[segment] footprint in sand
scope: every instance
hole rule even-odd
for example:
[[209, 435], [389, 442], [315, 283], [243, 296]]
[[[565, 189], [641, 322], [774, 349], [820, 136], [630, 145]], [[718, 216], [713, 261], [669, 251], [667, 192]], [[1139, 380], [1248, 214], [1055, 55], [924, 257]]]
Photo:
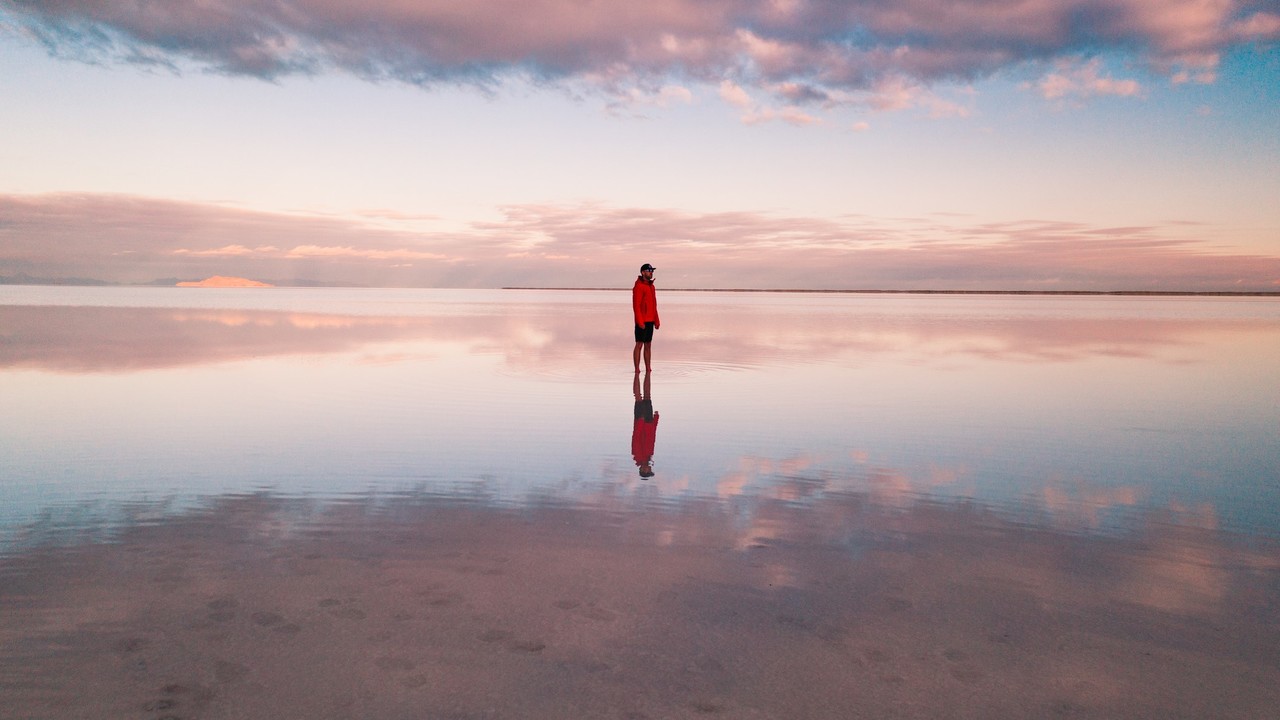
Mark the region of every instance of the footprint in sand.
[[897, 613], [906, 612], [912, 610], [914, 606], [910, 600], [900, 597], [886, 597], [881, 600], [883, 608], [890, 612]]
[[280, 624], [284, 621], [284, 617], [278, 613], [270, 612], [254, 612], [251, 617], [255, 624], [263, 627], [267, 627]]
[[143, 705], [143, 711], [150, 712], [169, 710], [174, 708], [179, 704], [176, 700], [169, 698], [152, 701]]
[[360, 620], [367, 618], [367, 613], [356, 608], [340, 608], [342, 601], [334, 598], [326, 598], [318, 601], [318, 606], [324, 608], [339, 608], [330, 610], [330, 615], [341, 619]]
[[889, 662], [892, 658], [892, 653], [886, 649], [878, 647], [869, 647], [864, 650], [864, 654], [868, 661], [875, 663], [884, 663]]
[[432, 590], [422, 590], [415, 593], [420, 599], [423, 604], [433, 607], [445, 607], [454, 605], [458, 603], [463, 599], [461, 594], [455, 592], [451, 592]]
[[513, 633], [502, 630], [490, 629], [480, 635], [480, 640], [487, 643], [502, 642], [508, 641], [513, 637]]
[[138, 652], [147, 648], [150, 642], [143, 638], [124, 638], [115, 643], [114, 648], [117, 652], [128, 654]]
[[426, 675], [419, 674], [403, 678], [399, 681], [401, 685], [407, 688], [412, 689], [420, 688], [428, 684], [430, 681]]
[[955, 663], [949, 670], [953, 678], [965, 684], [974, 684], [986, 677], [986, 673], [968, 663], [969, 654], [962, 650], [953, 648], [948, 648], [942, 653], [943, 657], [950, 662]]
[[238, 601], [234, 598], [230, 597], [222, 597], [206, 603], [206, 607], [212, 612], [207, 616], [210, 621], [221, 623], [230, 621], [236, 617], [236, 610], [239, 605]]
[[986, 677], [986, 673], [973, 667], [965, 666], [957, 666], [950, 669], [950, 673], [955, 679], [965, 684], [974, 684]]
[[723, 703], [707, 700], [697, 700], [691, 703], [692, 709], [698, 714], [716, 714], [723, 713], [727, 708]]
[[506, 644], [507, 649], [514, 652], [539, 653], [546, 648], [545, 643], [537, 640], [514, 640]]
[[159, 716], [155, 720], [180, 720], [182, 719], [171, 711], [186, 708], [198, 714], [201, 709], [207, 705], [214, 695], [214, 691], [198, 685], [194, 686], [173, 683], [164, 686], [158, 690], [158, 698], [143, 705], [142, 709], [146, 712], [167, 712]]
[[601, 621], [609, 622], [613, 621], [617, 618], [617, 614], [608, 610], [594, 606], [588, 606], [581, 611], [582, 615], [590, 619]]

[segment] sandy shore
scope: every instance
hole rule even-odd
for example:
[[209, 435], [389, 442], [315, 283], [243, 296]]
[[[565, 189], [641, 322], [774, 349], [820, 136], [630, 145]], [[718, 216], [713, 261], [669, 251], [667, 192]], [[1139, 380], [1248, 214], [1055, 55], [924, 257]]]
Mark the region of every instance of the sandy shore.
[[218, 501], [205, 510], [127, 529], [113, 542], [38, 549], [0, 558], [0, 685], [4, 718], [947, 718], [1265, 718], [1280, 705], [1280, 555], [1273, 544], [1230, 542], [1211, 530], [1155, 523], [1121, 537], [1027, 527], [960, 505], [884, 509], [854, 495], [815, 506], [763, 501], [749, 512], [713, 503], [674, 507], [500, 508], [417, 499], [320, 505], [252, 495]]

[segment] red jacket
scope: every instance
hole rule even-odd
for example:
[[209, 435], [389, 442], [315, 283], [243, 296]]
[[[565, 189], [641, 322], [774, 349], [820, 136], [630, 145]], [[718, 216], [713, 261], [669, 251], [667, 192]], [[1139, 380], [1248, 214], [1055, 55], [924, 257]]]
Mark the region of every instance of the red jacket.
[[632, 448], [633, 459], [638, 466], [650, 462], [654, 453], [656, 440], [656, 429], [659, 419], [659, 413], [655, 412], [652, 415], [652, 421], [646, 421], [644, 417], [637, 417], [633, 425]]
[[656, 328], [660, 327], [660, 321], [657, 308], [656, 293], [653, 283], [645, 280], [642, 276], [637, 278], [633, 290], [633, 309], [636, 326], [643, 327], [646, 322], [653, 322]]

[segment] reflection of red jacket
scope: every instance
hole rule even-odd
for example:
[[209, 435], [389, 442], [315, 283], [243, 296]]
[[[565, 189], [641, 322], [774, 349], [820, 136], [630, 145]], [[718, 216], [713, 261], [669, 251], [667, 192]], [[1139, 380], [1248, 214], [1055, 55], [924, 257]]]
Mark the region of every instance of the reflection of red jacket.
[[653, 283], [646, 280], [642, 277], [638, 277], [633, 288], [633, 308], [636, 326], [643, 327], [646, 322], [653, 322], [656, 327], [661, 327], [657, 308], [656, 293]]
[[650, 461], [654, 452], [656, 437], [656, 428], [659, 418], [659, 414], [655, 412], [650, 423], [642, 416], [636, 418], [633, 429], [632, 446], [633, 458], [638, 466]]

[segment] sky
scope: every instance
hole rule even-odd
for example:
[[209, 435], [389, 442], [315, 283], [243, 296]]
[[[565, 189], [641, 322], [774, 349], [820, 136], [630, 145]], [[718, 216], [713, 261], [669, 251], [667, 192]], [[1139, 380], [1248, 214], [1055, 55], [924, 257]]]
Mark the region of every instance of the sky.
[[671, 288], [1019, 290], [1280, 291], [1280, 0], [364, 0], [165, 0], [0, 0], [0, 279], [144, 283], [233, 276], [274, 283], [423, 287], [626, 287], [644, 262], [656, 264], [659, 285]]

